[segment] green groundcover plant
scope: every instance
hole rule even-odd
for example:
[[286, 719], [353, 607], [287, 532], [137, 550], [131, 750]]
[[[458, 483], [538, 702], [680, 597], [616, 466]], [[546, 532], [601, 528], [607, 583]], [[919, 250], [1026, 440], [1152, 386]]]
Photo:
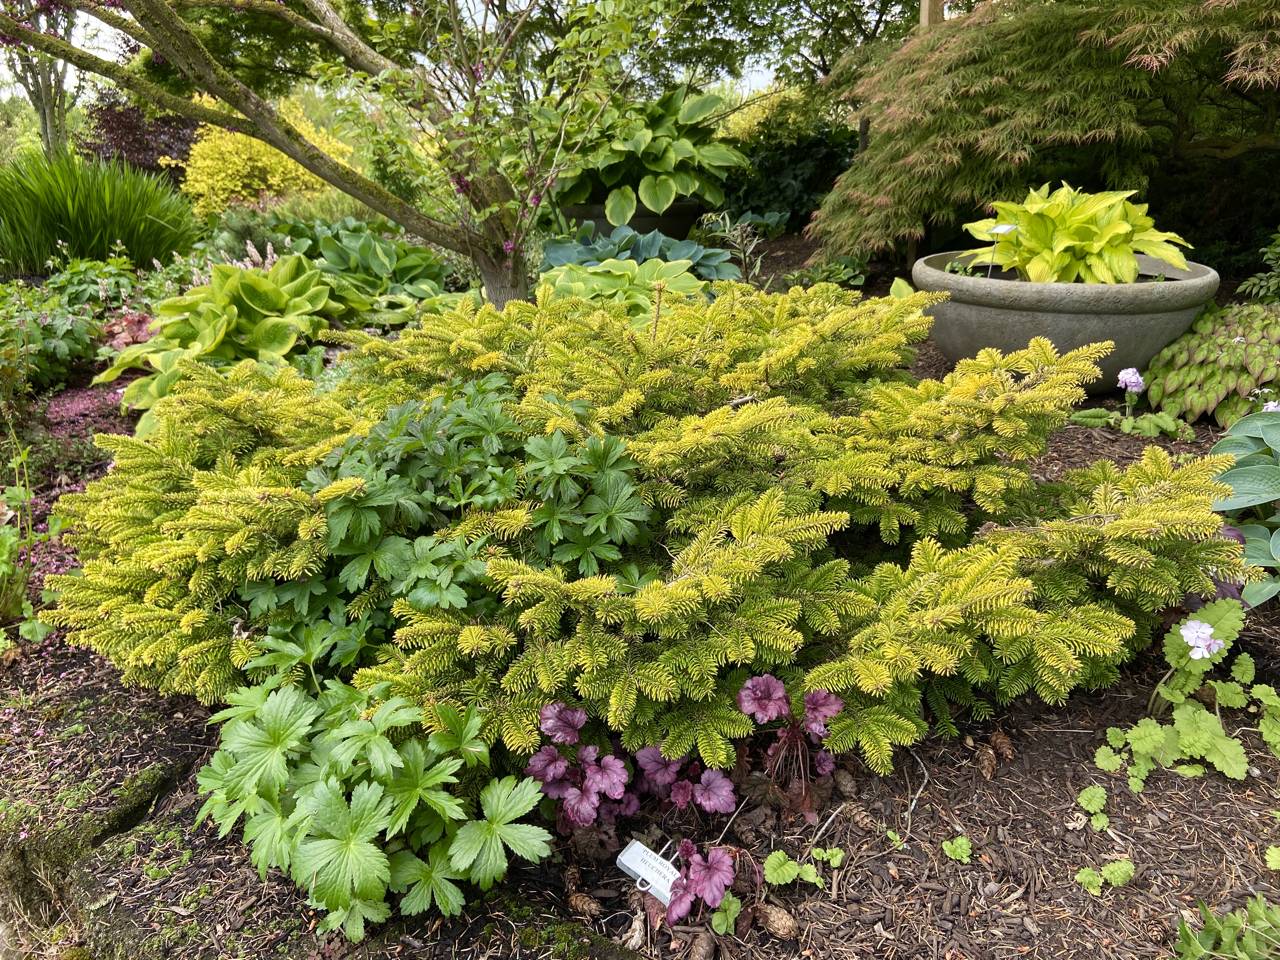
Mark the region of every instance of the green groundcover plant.
[[1197, 319], [1190, 330], [1155, 355], [1145, 373], [1150, 404], [1171, 416], [1192, 420], [1211, 414], [1220, 427], [1228, 425], [1265, 404], [1264, 396], [1279, 397], [1274, 388], [1280, 377], [1280, 306], [1259, 304], [1234, 304], [1220, 308], [1210, 306]]
[[[1125, 470], [1105, 462], [1044, 486], [1026, 468], [1080, 398], [1106, 345], [1060, 355], [1043, 339], [1007, 355], [988, 349], [941, 380], [913, 381], [904, 371], [929, 328], [928, 293], [869, 300], [827, 284], [775, 294], [725, 282], [712, 299], [665, 294], [647, 313], [569, 296], [496, 308], [469, 302], [389, 340], [351, 332], [327, 335], [354, 348], [322, 385], [283, 365], [239, 364], [222, 371], [187, 361], [144, 438], [102, 437], [116, 468], [61, 504], [84, 571], [49, 580], [61, 597], [48, 619], [119, 666], [128, 682], [225, 703], [222, 751], [203, 781], [224, 830], [240, 810], [260, 863], [287, 869], [351, 933], [384, 914], [385, 897], [420, 875], [483, 886], [500, 876], [510, 854], [534, 860], [543, 849], [511, 826], [530, 808], [519, 782], [490, 779], [466, 754], [486, 755], [498, 776], [543, 746], [548, 717], [580, 716], [592, 738], [723, 768], [775, 704], [741, 707], [748, 680], [798, 704], [807, 692], [826, 691], [834, 708], [817, 733], [831, 752], [858, 750], [875, 771], [890, 770], [895, 747], [1024, 695], [1059, 702], [1075, 687], [1104, 685], [1153, 636], [1163, 609], [1247, 573], [1213, 506], [1228, 457], [1176, 462], [1156, 448]], [[344, 844], [361, 851], [358, 876], [321, 854]], [[457, 798], [458, 818], [420, 798], [437, 789]], [[262, 739], [274, 744], [269, 778], [253, 780]], [[406, 829], [396, 798], [419, 786]], [[410, 874], [395, 872], [402, 849], [418, 858]], [[458, 899], [444, 887], [431, 893], [442, 911]]]

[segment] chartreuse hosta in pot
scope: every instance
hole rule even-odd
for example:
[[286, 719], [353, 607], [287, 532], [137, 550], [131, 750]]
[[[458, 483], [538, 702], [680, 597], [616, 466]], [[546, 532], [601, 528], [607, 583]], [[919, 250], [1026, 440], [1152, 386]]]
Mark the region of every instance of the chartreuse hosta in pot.
[[713, 208], [724, 203], [723, 183], [732, 170], [747, 163], [743, 155], [728, 144], [717, 141], [714, 119], [726, 104], [715, 94], [694, 92], [682, 86], [651, 102], [606, 109], [600, 127], [605, 133], [595, 148], [587, 151], [578, 168], [567, 171], [560, 181], [556, 198], [562, 207], [586, 203], [603, 203], [605, 216], [611, 225], [624, 225], [636, 214], [639, 204], [656, 214], [663, 214], [681, 197], [696, 198]]
[[1101, 376], [1092, 389], [1109, 389], [1123, 368], [1143, 369], [1157, 351], [1185, 331], [1218, 288], [1218, 274], [1208, 267], [1188, 262], [1179, 248], [1188, 244], [1175, 234], [1157, 230], [1144, 205], [1131, 202], [1132, 190], [1090, 194], [1065, 185], [1051, 192], [1048, 185], [1029, 192], [1023, 203], [999, 202], [992, 205], [997, 216], [967, 224], [965, 228], [985, 245], [967, 251], [937, 254], [919, 259], [912, 270], [917, 288], [949, 293], [948, 301], [933, 308], [938, 320], [934, 335], [943, 352], [954, 361], [988, 347], [1015, 349], [1036, 336], [1047, 336], [1061, 350], [1104, 340], [1115, 341], [1114, 351], [1101, 365]]

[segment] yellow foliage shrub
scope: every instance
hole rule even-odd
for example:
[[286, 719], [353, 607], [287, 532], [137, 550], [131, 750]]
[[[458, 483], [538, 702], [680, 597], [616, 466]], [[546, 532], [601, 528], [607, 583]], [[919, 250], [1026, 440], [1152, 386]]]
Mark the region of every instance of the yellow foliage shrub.
[[[324, 188], [323, 182], [289, 157], [262, 141], [206, 124], [199, 128], [187, 162], [182, 191], [191, 198], [194, 210], [200, 216], [217, 215], [234, 203], [254, 203], [265, 197], [273, 199], [317, 193]], [[321, 150], [345, 162], [351, 155], [350, 147], [311, 124], [293, 102], [284, 102], [280, 112]]]

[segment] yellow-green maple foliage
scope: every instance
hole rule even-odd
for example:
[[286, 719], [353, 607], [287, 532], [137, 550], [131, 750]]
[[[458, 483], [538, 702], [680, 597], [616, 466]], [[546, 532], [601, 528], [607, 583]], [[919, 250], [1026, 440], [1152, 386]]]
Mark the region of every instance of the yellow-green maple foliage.
[[[733, 742], [753, 729], [733, 699], [747, 676], [772, 671], [793, 690], [829, 688], [848, 704], [830, 728], [833, 749], [860, 748], [874, 769], [889, 769], [894, 745], [913, 742], [933, 723], [949, 730], [956, 705], [980, 712], [1025, 693], [1058, 702], [1079, 684], [1102, 684], [1144, 643], [1159, 609], [1243, 572], [1237, 546], [1218, 537], [1216, 461], [1176, 463], [1156, 450], [1126, 472], [1101, 464], [1050, 487], [1035, 484], [1026, 466], [1082, 396], [1105, 345], [1059, 356], [1046, 340], [1007, 355], [987, 350], [939, 381], [914, 382], [905, 373], [914, 345], [928, 334], [927, 297], [869, 300], [827, 285], [775, 295], [724, 283], [714, 302], [667, 301], [647, 320], [579, 301], [463, 307], [390, 340], [343, 333], [351, 349], [336, 387], [324, 390], [293, 374], [240, 366], [224, 378], [206, 371], [155, 408], [160, 427], [144, 441], [112, 440], [118, 468], [67, 504], [86, 567], [82, 578], [62, 578], [57, 621], [117, 663], [133, 681], [218, 699], [237, 681], [262, 629], [235, 592], [248, 580], [302, 581], [343, 562], [327, 554], [324, 500], [362, 495], [349, 479], [309, 494], [301, 484], [308, 469], [397, 404], [434, 395], [448, 383], [499, 373], [513, 388], [509, 411], [527, 434], [622, 438], [650, 513], [645, 535], [594, 576], [534, 554], [531, 481], [493, 509], [469, 511], [447, 529], [399, 531], [484, 546], [489, 604], [427, 608], [374, 587], [349, 602], [354, 611], [384, 603], [394, 618], [394, 635], [354, 677], [356, 684], [421, 704], [476, 703], [485, 708], [489, 735], [522, 753], [537, 747], [537, 710], [555, 700], [577, 701], [632, 748], [658, 743], [673, 757], [693, 751], [715, 766], [730, 763]], [[627, 563], [658, 571], [637, 581]]]

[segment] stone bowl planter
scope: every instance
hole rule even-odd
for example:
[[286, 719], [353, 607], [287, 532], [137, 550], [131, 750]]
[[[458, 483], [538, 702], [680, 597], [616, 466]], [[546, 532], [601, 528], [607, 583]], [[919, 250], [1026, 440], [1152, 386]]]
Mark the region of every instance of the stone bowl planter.
[[1061, 352], [1099, 341], [1114, 341], [1114, 350], [1100, 361], [1102, 376], [1089, 387], [1091, 393], [1114, 389], [1119, 371], [1130, 366], [1142, 370], [1158, 351], [1187, 330], [1200, 310], [1217, 292], [1220, 277], [1213, 269], [1193, 262], [1181, 271], [1161, 261], [1139, 254], [1140, 280], [1132, 284], [1032, 283], [1000, 277], [974, 277], [944, 272], [947, 264], [963, 255], [942, 252], [917, 260], [911, 274], [916, 289], [949, 293], [949, 299], [929, 310], [935, 321], [931, 337], [951, 362], [972, 356], [986, 346], [1008, 351], [1024, 348], [1033, 337], [1048, 337]]

